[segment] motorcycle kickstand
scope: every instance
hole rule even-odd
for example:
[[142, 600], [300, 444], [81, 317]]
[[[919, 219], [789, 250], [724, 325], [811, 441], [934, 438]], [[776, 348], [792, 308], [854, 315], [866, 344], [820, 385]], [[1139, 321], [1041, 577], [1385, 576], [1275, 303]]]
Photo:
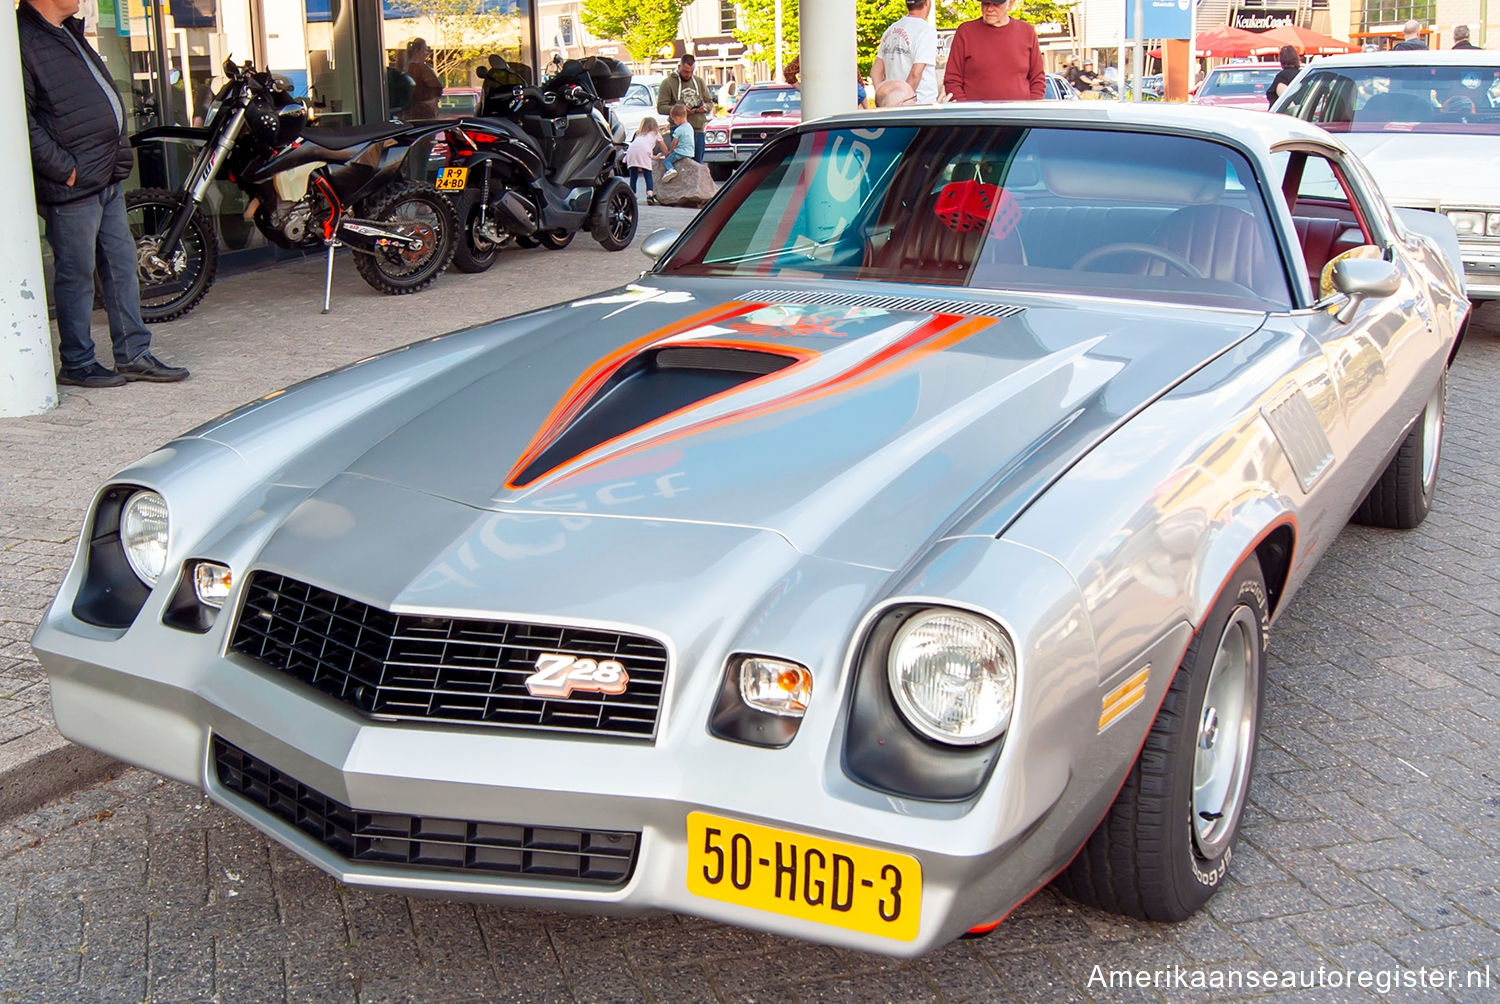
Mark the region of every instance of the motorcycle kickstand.
[[334, 262], [335, 249], [342, 243], [337, 240], [326, 241], [327, 249], [327, 257], [325, 279], [325, 292], [322, 310], [322, 314], [326, 315], [330, 312], [331, 290]]

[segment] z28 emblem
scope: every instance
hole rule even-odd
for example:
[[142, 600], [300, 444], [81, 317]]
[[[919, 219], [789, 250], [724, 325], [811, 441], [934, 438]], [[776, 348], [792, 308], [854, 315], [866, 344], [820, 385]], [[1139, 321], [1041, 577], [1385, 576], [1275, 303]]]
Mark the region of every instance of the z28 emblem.
[[525, 679], [527, 689], [531, 696], [566, 699], [576, 692], [594, 692], [619, 695], [625, 692], [629, 678], [623, 663], [613, 659], [597, 660], [556, 653], [542, 653], [535, 662], [536, 671]]

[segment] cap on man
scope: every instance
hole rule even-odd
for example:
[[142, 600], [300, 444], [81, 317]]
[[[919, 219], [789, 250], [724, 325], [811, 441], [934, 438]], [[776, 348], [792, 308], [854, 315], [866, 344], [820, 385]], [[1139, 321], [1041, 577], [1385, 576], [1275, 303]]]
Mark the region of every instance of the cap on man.
[[[151, 334], [141, 318], [136, 246], [126, 216], [121, 183], [134, 167], [124, 108], [106, 64], [85, 38], [77, 0], [22, 0], [16, 11], [36, 199], [54, 257], [52, 300], [58, 320], [61, 362], [57, 383], [85, 387], [117, 387], [131, 380], [173, 382], [189, 376], [186, 368], [167, 366], [150, 352]], [[108, 318], [115, 368], [110, 369], [97, 362], [91, 328], [96, 275]]]
[[1036, 32], [1030, 24], [1010, 16], [1011, 0], [980, 0], [980, 18], [961, 24], [956, 30], [951, 43], [943, 88], [955, 101], [1040, 100], [1045, 94], [1045, 73]]
[[1421, 39], [1422, 29], [1420, 22], [1413, 20], [1407, 20], [1403, 26], [1403, 40], [1391, 47], [1395, 50], [1424, 50], [1428, 49], [1426, 42]]

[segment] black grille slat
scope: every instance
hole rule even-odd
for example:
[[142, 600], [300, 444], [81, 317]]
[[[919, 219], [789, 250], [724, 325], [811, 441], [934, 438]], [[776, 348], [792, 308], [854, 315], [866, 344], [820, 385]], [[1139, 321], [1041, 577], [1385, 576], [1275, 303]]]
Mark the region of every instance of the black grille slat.
[[[294, 678], [368, 715], [427, 722], [554, 730], [653, 740], [665, 685], [667, 654], [660, 642], [641, 636], [582, 628], [391, 613], [294, 579], [261, 570], [251, 575], [229, 648]], [[538, 656], [555, 651], [579, 658], [620, 660], [630, 678], [625, 694], [582, 693], [567, 699], [533, 697], [524, 687]]]
[[633, 870], [640, 835], [634, 832], [474, 821], [352, 809], [306, 785], [217, 736], [212, 739], [215, 770], [219, 785], [309, 835], [348, 860], [418, 868], [531, 876], [610, 886], [623, 885]]

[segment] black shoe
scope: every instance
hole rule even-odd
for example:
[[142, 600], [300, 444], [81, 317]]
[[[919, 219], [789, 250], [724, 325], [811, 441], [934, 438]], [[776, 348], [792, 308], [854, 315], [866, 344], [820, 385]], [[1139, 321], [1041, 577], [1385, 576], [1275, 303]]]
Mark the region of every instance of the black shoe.
[[190, 375], [187, 368], [169, 366], [147, 351], [131, 362], [117, 365], [117, 371], [124, 380], [131, 381], [141, 380], [156, 382], [174, 382], [184, 380]]
[[92, 362], [86, 366], [76, 369], [60, 369], [56, 381], [60, 385], [65, 385], [94, 388], [122, 386], [127, 382], [126, 378], [115, 371], [111, 370], [96, 362]]

